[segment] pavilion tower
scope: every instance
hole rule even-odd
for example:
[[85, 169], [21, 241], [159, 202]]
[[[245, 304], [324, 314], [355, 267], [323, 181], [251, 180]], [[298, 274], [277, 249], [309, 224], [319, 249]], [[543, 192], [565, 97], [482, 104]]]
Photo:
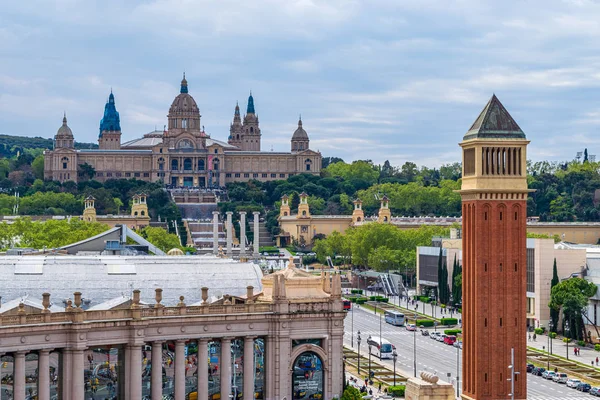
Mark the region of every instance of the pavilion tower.
[[297, 219], [298, 218], [309, 218], [310, 216], [310, 211], [308, 201], [308, 196], [309, 195], [304, 192], [302, 192], [299, 196], [300, 201], [298, 207]]
[[254, 100], [251, 92], [248, 99], [246, 115], [244, 116], [243, 123], [243, 133], [241, 137], [241, 142], [240, 144], [241, 150], [248, 151], [260, 151], [261, 147], [261, 133], [258, 116], [255, 111]]
[[120, 117], [118, 111], [116, 110], [115, 99], [111, 89], [108, 101], [106, 103], [103, 117], [100, 122], [99, 135], [99, 149], [116, 150], [120, 149], [121, 136]]
[[389, 208], [389, 199], [385, 195], [381, 198], [380, 203], [380, 207], [378, 215], [378, 222], [381, 223], [390, 223], [391, 219], [391, 211]]
[[236, 103], [233, 122], [230, 126], [230, 134], [228, 138], [228, 143], [232, 145], [240, 147], [243, 139], [243, 128], [241, 120], [239, 104]]
[[284, 194], [281, 199], [281, 203], [279, 216], [287, 216], [291, 215], [291, 210], [289, 204], [289, 197], [285, 194]]
[[[463, 227], [463, 365], [462, 399], [491, 400], [511, 398], [512, 368], [521, 374], [514, 376], [514, 399], [527, 399], [526, 376], [526, 213], [528, 188], [526, 174], [526, 147], [529, 142], [520, 128], [494, 94], [460, 143], [463, 151], [463, 174], [461, 187]], [[511, 361], [511, 350], [514, 350], [514, 365]]]
[[364, 222], [364, 212], [362, 208], [362, 204], [363, 204], [361, 200], [357, 198], [353, 201], [354, 207], [354, 209], [352, 215], [352, 224], [355, 225], [358, 223], [360, 223]]
[[90, 196], [86, 197], [84, 203], [83, 220], [87, 222], [96, 222], [96, 218], [95, 199], [94, 197], [90, 195]]

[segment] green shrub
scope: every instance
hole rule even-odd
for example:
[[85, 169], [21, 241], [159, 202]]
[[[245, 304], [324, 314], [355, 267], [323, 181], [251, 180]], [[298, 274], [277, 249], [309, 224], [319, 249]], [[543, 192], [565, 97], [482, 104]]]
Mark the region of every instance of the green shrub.
[[365, 298], [359, 298], [357, 299], [356, 300], [356, 304], [362, 304], [366, 303], [367, 299]]
[[440, 321], [441, 325], [455, 325], [458, 323], [458, 319], [456, 318], [442, 318]]
[[564, 338], [561, 340], [565, 343], [570, 343], [571, 341], [571, 339], [569, 338]]
[[352, 289], [351, 292], [353, 294], [361, 294], [361, 295], [363, 294], [363, 290], [359, 289]]
[[458, 313], [462, 314], [462, 308], [459, 308], [458, 311]]
[[600, 344], [595, 344], [594, 346], [594, 350], [597, 351], [599, 351], [600, 353]]
[[534, 331], [536, 335], [541, 335], [543, 333], [543, 329], [541, 328], [535, 328]]
[[357, 302], [357, 298], [355, 297], [351, 297], [350, 300], [352, 303], [356, 303]]
[[579, 345], [577, 346], [585, 346], [585, 341], [581, 340], [578, 340], [577, 344]]
[[427, 296], [418, 296], [418, 300], [425, 303], [429, 303], [431, 301], [429, 297]]
[[369, 296], [369, 300], [372, 301], [376, 301], [377, 297], [378, 296]]
[[266, 246], [262, 247], [262, 245], [259, 249], [259, 252], [262, 253], [274, 253], [279, 254], [280, 252], [280, 251], [277, 247], [273, 246]]
[[446, 305], [444, 304], [440, 304], [440, 308], [445, 309], [446, 307]]
[[403, 397], [405, 394], [405, 385], [397, 385], [395, 386], [389, 386], [388, 389], [388, 393], [393, 396], [396, 397]]
[[434, 322], [433, 320], [423, 319], [417, 319], [416, 323], [415, 323], [417, 327], [422, 327], [420, 326], [427, 327], [432, 327], [434, 326]]
[[360, 391], [352, 386], [347, 386], [342, 395], [341, 400], [357, 400], [362, 399], [362, 395], [361, 395]]
[[448, 329], [443, 332], [447, 335], [456, 335], [463, 332], [459, 329]]
[[378, 296], [376, 300], [377, 302], [381, 302], [386, 303], [390, 300], [389, 299], [381, 296]]
[[557, 333], [555, 332], [551, 332], [550, 331], [549, 336], [551, 339], [555, 339], [557, 335]]

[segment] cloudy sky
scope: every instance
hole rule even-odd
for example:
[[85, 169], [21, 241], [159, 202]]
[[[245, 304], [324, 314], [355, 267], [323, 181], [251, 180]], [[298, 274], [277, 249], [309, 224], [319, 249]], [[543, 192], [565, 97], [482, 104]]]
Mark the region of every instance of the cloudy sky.
[[600, 154], [598, 135], [600, 124], [600, 2], [596, 0], [418, 0], [103, 0], [3, 1], [0, 10], [0, 134], [52, 137], [60, 125], [64, 109], [77, 141], [95, 141], [106, 98], [112, 86], [120, 114], [124, 140], [135, 138], [166, 124], [166, 116], [185, 69], [191, 93], [199, 105], [206, 131], [217, 139], [226, 140], [236, 101], [244, 108], [251, 89], [261, 122], [263, 150], [287, 150], [300, 113], [311, 140], [311, 147], [328, 156], [401, 164], [409, 160], [429, 167], [461, 160], [457, 143], [494, 92], [533, 142], [529, 147], [530, 159], [567, 160], [587, 147], [590, 154]]

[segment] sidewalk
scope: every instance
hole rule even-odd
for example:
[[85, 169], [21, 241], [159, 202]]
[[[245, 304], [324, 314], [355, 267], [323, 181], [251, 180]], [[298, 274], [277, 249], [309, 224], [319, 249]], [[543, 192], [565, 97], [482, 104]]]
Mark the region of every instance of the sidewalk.
[[[600, 352], [595, 351], [593, 348], [582, 346], [578, 346], [576, 341], [571, 341], [568, 346], [568, 360], [578, 362], [590, 367], [592, 366], [592, 361], [594, 362], [594, 366], [599, 372], [600, 369], [596, 363], [596, 359], [600, 360]], [[529, 340], [529, 332], [528, 337], [527, 345], [542, 351], [548, 351], [549, 340], [547, 335], [537, 335], [536, 340], [533, 340], [533, 333], [531, 333], [531, 340]], [[567, 358], [567, 345], [562, 341], [562, 337], [557, 336], [555, 339], [549, 339], [552, 343], [552, 355], [563, 357]], [[575, 356], [574, 351], [575, 346], [576, 347], [580, 348], [580, 355]]]

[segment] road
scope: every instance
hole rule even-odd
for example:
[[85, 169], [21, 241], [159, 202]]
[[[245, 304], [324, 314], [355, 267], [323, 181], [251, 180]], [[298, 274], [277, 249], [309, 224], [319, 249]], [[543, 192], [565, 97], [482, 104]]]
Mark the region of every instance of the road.
[[[416, 337], [417, 359], [417, 374], [421, 371], [435, 372], [443, 380], [455, 383], [457, 367], [457, 354], [458, 350], [462, 359], [462, 351], [454, 347], [433, 340], [417, 331], [415, 335], [402, 327], [397, 327], [387, 324], [381, 316], [381, 335], [392, 343], [397, 348], [398, 358], [396, 368], [407, 376], [413, 376], [413, 341]], [[352, 330], [352, 323], [354, 328], [354, 349], [357, 350], [357, 331], [361, 332], [361, 344], [360, 349], [361, 355], [368, 357], [368, 347], [365, 342], [369, 335], [380, 336], [380, 317], [371, 311], [357, 308], [350, 312], [345, 321], [345, 329], [344, 344], [351, 348]], [[588, 399], [592, 398], [589, 394], [580, 392], [527, 373], [528, 383], [528, 400], [566, 399], [573, 400], [580, 399]], [[382, 361], [393, 369], [393, 362], [389, 360]], [[369, 366], [361, 364], [361, 369]], [[452, 374], [450, 378], [446, 377], [448, 373]]]

